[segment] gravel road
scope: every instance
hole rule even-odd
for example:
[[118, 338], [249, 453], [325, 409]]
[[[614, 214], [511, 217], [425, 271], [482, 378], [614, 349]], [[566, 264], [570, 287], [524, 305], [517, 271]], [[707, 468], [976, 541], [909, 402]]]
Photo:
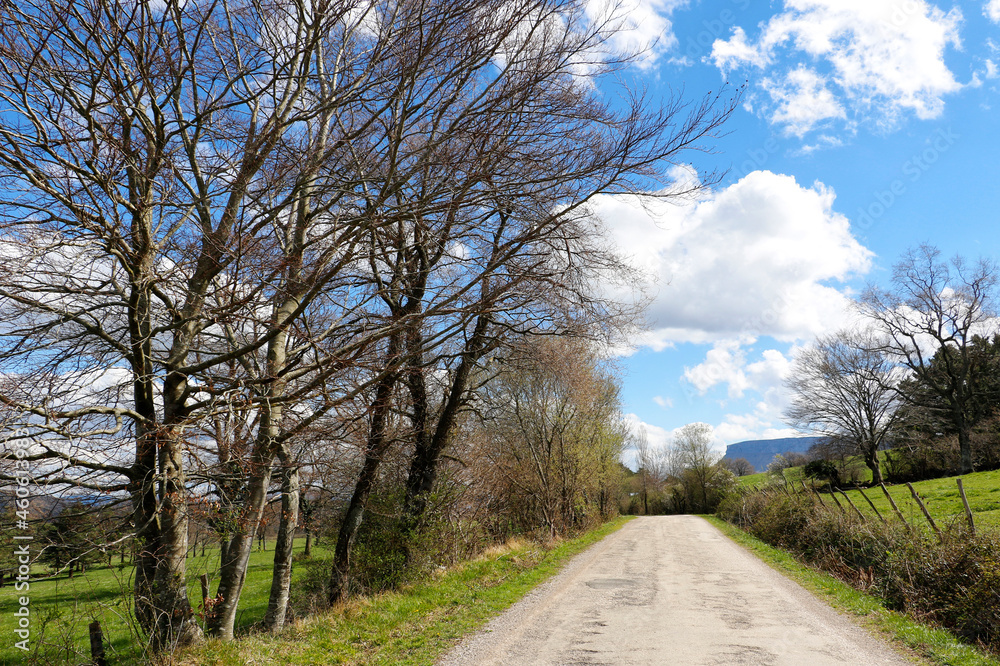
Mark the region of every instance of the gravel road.
[[867, 632], [729, 540], [708, 522], [693, 516], [640, 517], [570, 561], [563, 571], [447, 654], [438, 666], [501, 664], [545, 664], [768, 665], [813, 666], [845, 664], [872, 666], [913, 664]]

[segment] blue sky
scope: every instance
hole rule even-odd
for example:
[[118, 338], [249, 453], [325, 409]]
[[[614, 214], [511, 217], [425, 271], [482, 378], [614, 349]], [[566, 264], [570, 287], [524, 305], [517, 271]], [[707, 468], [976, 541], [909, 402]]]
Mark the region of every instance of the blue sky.
[[998, 257], [997, 213], [1000, 201], [995, 164], [1000, 154], [1000, 133], [995, 119], [1000, 101], [1000, 0], [954, 3], [913, 0], [806, 0], [765, 2], [745, 0], [626, 0], [633, 44], [655, 39], [636, 73], [653, 94], [667, 96], [672, 89], [694, 99], [728, 81], [749, 82], [742, 106], [733, 116], [715, 154], [690, 157], [697, 170], [728, 169], [725, 179], [693, 201], [660, 208], [652, 216], [625, 202], [603, 199], [597, 207], [622, 249], [651, 275], [650, 330], [623, 359], [625, 410], [655, 443], [690, 421], [712, 424], [718, 447], [745, 439], [796, 435], [781, 418], [788, 396], [782, 384], [797, 349], [849, 322], [850, 300], [869, 283], [884, 284], [894, 263], [907, 248], [925, 242], [939, 247], [946, 256]]

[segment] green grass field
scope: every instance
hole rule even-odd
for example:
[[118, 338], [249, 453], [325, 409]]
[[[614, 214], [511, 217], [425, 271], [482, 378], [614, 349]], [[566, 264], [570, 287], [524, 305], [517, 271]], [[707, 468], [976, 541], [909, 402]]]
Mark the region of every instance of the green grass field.
[[[959, 477], [947, 477], [917, 482], [912, 484], [934, 520], [943, 528], [952, 521], [965, 519], [965, 513], [956, 482], [961, 477], [977, 528], [990, 529], [1000, 529], [1000, 470], [970, 474]], [[903, 484], [886, 486], [899, 510], [910, 523], [916, 525], [925, 525], [926, 521], [907, 487]], [[888, 519], [894, 519], [894, 513], [880, 488], [864, 489], [864, 494], [871, 499], [880, 514]], [[846, 491], [853, 503], [866, 515], [875, 515], [858, 490]]]
[[[18, 597], [27, 594], [30, 598], [31, 648], [42, 648], [34, 663], [47, 664], [88, 664], [90, 656], [88, 626], [95, 619], [101, 622], [110, 664], [142, 663], [136, 645], [130, 604], [132, 579], [131, 566], [120, 568], [115, 564], [110, 567], [90, 567], [85, 575], [77, 574], [71, 578], [65, 575], [46, 579], [47, 568], [37, 566], [28, 592], [17, 592], [11, 584], [0, 589], [0, 634], [6, 638], [0, 646], [0, 665], [28, 663], [27, 655], [13, 646], [17, 619], [13, 614], [18, 606]], [[268, 551], [252, 551], [237, 618], [237, 631], [244, 631], [264, 618], [269, 597], [273, 551], [273, 540]], [[201, 612], [199, 576], [208, 572], [212, 592], [217, 584], [218, 550], [207, 549], [205, 556], [189, 557], [187, 563], [189, 595], [196, 612]], [[313, 554], [324, 558], [332, 553], [314, 545]], [[305, 539], [297, 539], [295, 549], [298, 554], [304, 547]], [[303, 566], [293, 569], [294, 577], [303, 572]]]
[[[421, 583], [411, 584], [398, 591], [356, 598], [329, 612], [301, 620], [276, 636], [247, 631], [264, 617], [269, 596], [273, 550], [252, 552], [237, 619], [238, 641], [229, 644], [213, 640], [175, 657], [171, 662], [190, 666], [264, 664], [430, 664], [466, 633], [476, 629], [556, 571], [574, 555], [624, 524], [629, 518], [620, 518], [573, 539], [562, 541], [549, 550], [531, 542], [514, 542]], [[95, 619], [102, 621], [109, 665], [147, 665], [136, 645], [130, 610], [131, 567], [92, 567], [83, 575], [45, 579], [40, 568], [31, 584], [32, 648], [44, 648], [33, 658], [13, 648], [13, 638], [0, 647], [0, 664], [89, 664], [88, 624]], [[200, 612], [200, 573], [209, 572], [214, 592], [219, 552], [208, 550], [205, 555], [188, 558], [189, 597]], [[11, 638], [18, 595], [12, 586], [0, 589], [0, 633]], [[310, 570], [298, 564], [294, 569], [293, 592]], [[315, 558], [331, 558], [332, 552], [313, 546]], [[305, 540], [297, 540], [296, 553], [303, 549]]]
[[[990, 529], [1000, 529], [1000, 470], [986, 472], [979, 472], [958, 477], [946, 477], [916, 482], [912, 484], [935, 521], [943, 528], [952, 521], [966, 519], [956, 480], [961, 477], [977, 528]], [[911, 525], [927, 526], [926, 520], [905, 484], [887, 485], [889, 492], [900, 511]], [[896, 519], [891, 507], [880, 488], [865, 488], [864, 493], [872, 502], [880, 514], [888, 519]], [[741, 486], [752, 487], [772, 483], [776, 477], [766, 472], [739, 478]], [[874, 517], [875, 513], [858, 490], [848, 490], [847, 494], [862, 513]], [[794, 487], [801, 488], [800, 481], [805, 479], [801, 467], [784, 469], [785, 479]], [[870, 472], [863, 479], [870, 482]], [[832, 504], [831, 500], [824, 494], [825, 501]], [[843, 503], [843, 497], [838, 495], [838, 499]]]

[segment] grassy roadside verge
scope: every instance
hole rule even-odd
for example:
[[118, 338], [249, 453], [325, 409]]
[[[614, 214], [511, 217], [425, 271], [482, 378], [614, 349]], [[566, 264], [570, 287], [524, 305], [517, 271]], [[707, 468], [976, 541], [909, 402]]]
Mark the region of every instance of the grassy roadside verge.
[[553, 575], [572, 557], [624, 525], [629, 518], [619, 518], [579, 537], [564, 541], [548, 551], [534, 543], [517, 543], [508, 548], [498, 549], [445, 573], [436, 579], [419, 583], [397, 591], [351, 601], [329, 612], [302, 621], [274, 636], [262, 634], [251, 635], [230, 643], [211, 641], [176, 657], [173, 663], [194, 666], [242, 666], [246, 664], [381, 664], [406, 665], [431, 664], [465, 635], [479, 628], [537, 585]]
[[931, 663], [953, 666], [1000, 666], [1000, 661], [973, 647], [961, 643], [947, 631], [922, 624], [903, 614], [887, 609], [879, 599], [858, 591], [832, 576], [802, 564], [787, 552], [772, 547], [715, 516], [704, 516], [727, 536], [753, 553], [766, 563], [812, 592], [835, 608], [856, 617], [866, 626], [877, 631], [895, 643], [905, 646]]

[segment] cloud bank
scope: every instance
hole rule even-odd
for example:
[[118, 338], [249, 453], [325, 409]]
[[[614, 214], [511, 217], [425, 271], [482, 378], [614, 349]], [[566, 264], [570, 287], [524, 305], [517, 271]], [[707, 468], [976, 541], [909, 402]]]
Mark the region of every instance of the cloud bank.
[[606, 197], [597, 202], [596, 211], [606, 222], [621, 250], [655, 280], [654, 297], [648, 315], [651, 332], [638, 343], [659, 350], [680, 342], [711, 343], [726, 340], [744, 340], [767, 336], [789, 342], [805, 339], [837, 327], [846, 318], [851, 294], [842, 282], [869, 271], [873, 254], [852, 236], [848, 219], [834, 210], [835, 193], [819, 181], [806, 188], [790, 176], [757, 170], [726, 188], [686, 205], [652, 204], [644, 208], [621, 198]]
[[[788, 135], [802, 137], [811, 132], [839, 127], [851, 131], [860, 123], [873, 124], [882, 130], [895, 126], [904, 113], [912, 113], [922, 119], [937, 118], [944, 109], [944, 97], [962, 88], [944, 61], [948, 48], [961, 48], [959, 33], [963, 13], [956, 7], [946, 12], [922, 0], [786, 0], [783, 10], [761, 26], [759, 35], [751, 39], [743, 28], [735, 26], [729, 39], [715, 41], [710, 58], [724, 73], [743, 66], [760, 72], [752, 105]], [[988, 16], [1000, 22], [1000, 0], [990, 0], [985, 9]]]

